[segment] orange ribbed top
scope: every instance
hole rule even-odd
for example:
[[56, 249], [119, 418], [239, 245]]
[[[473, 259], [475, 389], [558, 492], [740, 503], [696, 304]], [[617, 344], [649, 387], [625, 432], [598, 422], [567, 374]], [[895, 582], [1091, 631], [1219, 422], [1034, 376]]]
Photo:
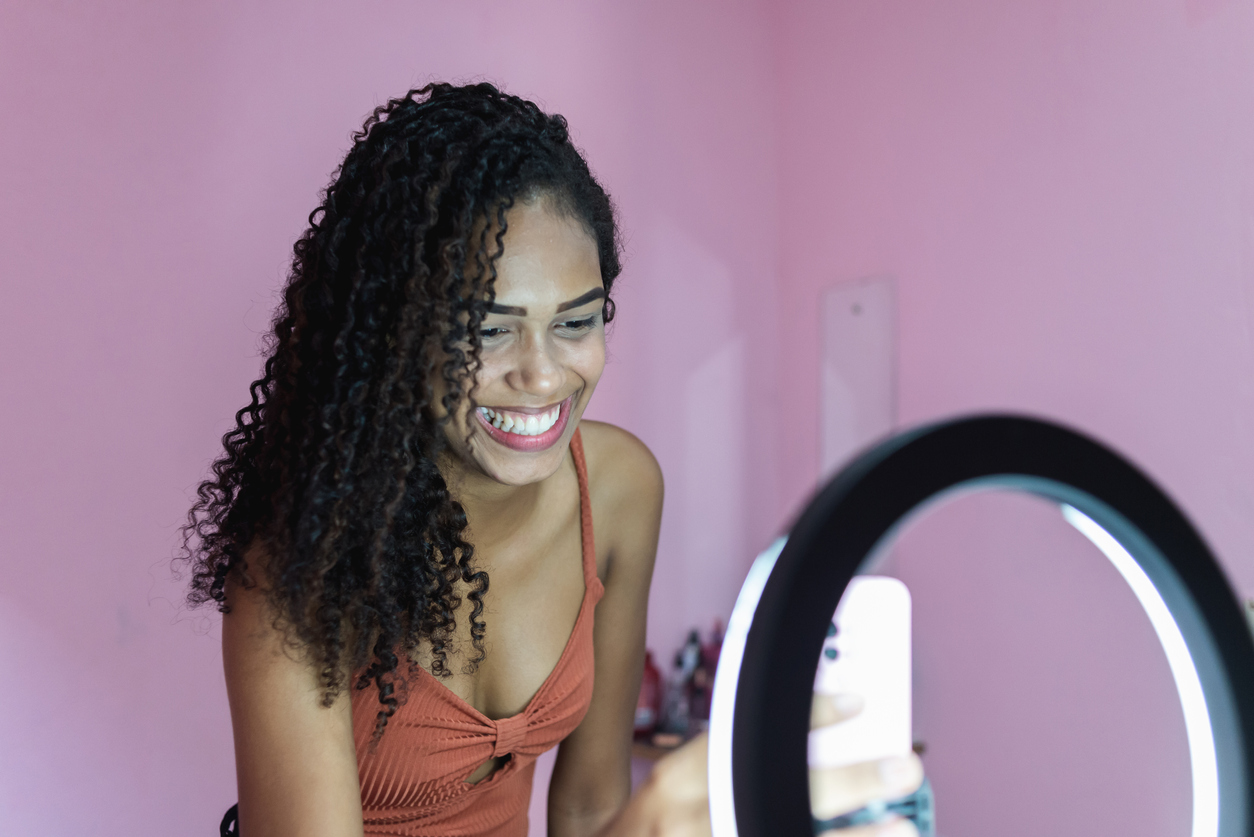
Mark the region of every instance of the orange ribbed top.
[[[368, 750], [379, 705], [375, 687], [352, 691], [352, 710], [366, 835], [389, 835], [400, 837], [525, 837], [528, 830], [528, 810], [536, 758], [570, 734], [583, 718], [591, 701], [594, 668], [593, 613], [605, 589], [596, 574], [595, 549], [586, 468], [580, 435], [577, 429], [569, 443], [579, 483], [584, 597], [571, 634], [557, 664], [523, 711], [509, 718], [491, 719], [462, 700], [421, 667], [373, 753]], [[472, 785], [463, 780], [485, 761], [508, 754], [513, 756], [486, 779]]]

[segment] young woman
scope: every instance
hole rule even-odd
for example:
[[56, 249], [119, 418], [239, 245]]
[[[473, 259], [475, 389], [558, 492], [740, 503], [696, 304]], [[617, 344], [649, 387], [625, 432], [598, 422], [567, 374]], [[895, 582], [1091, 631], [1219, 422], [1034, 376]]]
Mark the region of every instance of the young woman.
[[[194, 603], [216, 602], [223, 611], [223, 652], [237, 758], [239, 832], [247, 837], [385, 835], [525, 835], [535, 758], [560, 742], [548, 803], [551, 835], [709, 833], [701, 741], [661, 763], [656, 779], [630, 800], [630, 739], [643, 656], [646, 605], [662, 506], [662, 475], [647, 448], [623, 429], [581, 419], [602, 372], [620, 250], [612, 204], [569, 139], [564, 120], [486, 84], [458, 87], [437, 83], [389, 102], [368, 119], [299, 241], [263, 373], [200, 494], [188, 527]], [[885, 790], [881, 772], [821, 781], [814, 786], [844, 811]]]

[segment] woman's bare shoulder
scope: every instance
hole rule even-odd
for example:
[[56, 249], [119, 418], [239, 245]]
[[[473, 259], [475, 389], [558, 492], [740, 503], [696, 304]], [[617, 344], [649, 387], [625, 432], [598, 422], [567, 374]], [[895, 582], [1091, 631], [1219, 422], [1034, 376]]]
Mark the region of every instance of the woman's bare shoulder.
[[636, 501], [655, 498], [660, 501], [663, 488], [662, 472], [654, 455], [642, 441], [630, 432], [611, 424], [598, 421], [584, 420], [579, 424], [587, 461], [590, 489], [603, 498], [618, 501], [632, 499]]
[[[656, 550], [662, 512], [663, 490], [662, 473], [656, 459], [646, 445], [631, 433], [613, 425], [601, 422], [585, 421], [580, 424], [584, 444], [598, 551], [607, 556], [609, 563], [609, 576], [615, 580], [610, 586], [638, 587], [647, 592]], [[633, 570], [613, 572], [615, 566]]]

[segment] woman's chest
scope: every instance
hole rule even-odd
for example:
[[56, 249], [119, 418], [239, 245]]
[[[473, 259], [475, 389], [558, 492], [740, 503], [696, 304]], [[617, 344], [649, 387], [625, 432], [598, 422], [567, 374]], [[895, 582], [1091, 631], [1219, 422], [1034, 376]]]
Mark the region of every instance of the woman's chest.
[[[450, 676], [435, 678], [457, 698], [489, 718], [505, 718], [521, 712], [554, 670], [570, 642], [585, 596], [585, 577], [578, 508], [573, 514], [554, 515], [550, 526], [481, 548], [476, 546], [475, 564], [486, 571], [490, 580], [477, 616], [474, 603], [466, 594], [455, 614], [456, 626], [450, 638], [447, 666]], [[475, 656], [471, 633], [472, 618], [483, 622], [483, 659], [473, 667], [467, 664]], [[429, 644], [423, 643], [415, 660], [430, 673], [433, 662]]]

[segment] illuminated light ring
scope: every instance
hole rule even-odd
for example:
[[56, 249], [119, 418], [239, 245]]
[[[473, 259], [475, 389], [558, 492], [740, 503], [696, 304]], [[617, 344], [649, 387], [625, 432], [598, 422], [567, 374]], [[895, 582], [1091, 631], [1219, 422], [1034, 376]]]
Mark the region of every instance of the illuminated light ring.
[[1191, 837], [1210, 837], [1219, 833], [1219, 781], [1213, 731], [1199, 674], [1182, 633], [1165, 602], [1143, 568], [1113, 536], [1094, 521], [1070, 505], [1062, 504], [1062, 516], [1103, 552], [1130, 586], [1149, 618], [1167, 657], [1183, 710], [1190, 753], [1193, 800]]
[[982, 416], [932, 425], [891, 438], [860, 455], [818, 493], [793, 526], [786, 543], [781, 539], [754, 563], [729, 622], [714, 688], [710, 730], [709, 786], [713, 837], [812, 837], [807, 777], [807, 736], [815, 668], [831, 617], [848, 582], [911, 518], [942, 498], [972, 491], [1009, 488], [1059, 502], [1065, 518], [1098, 546], [1131, 585], [1162, 643], [1182, 702], [1193, 777], [1193, 837], [1249, 837], [1254, 819], [1254, 642], [1238, 600], [1205, 543], [1172, 501], [1133, 465], [1103, 445], [1058, 425], [1024, 417]]

